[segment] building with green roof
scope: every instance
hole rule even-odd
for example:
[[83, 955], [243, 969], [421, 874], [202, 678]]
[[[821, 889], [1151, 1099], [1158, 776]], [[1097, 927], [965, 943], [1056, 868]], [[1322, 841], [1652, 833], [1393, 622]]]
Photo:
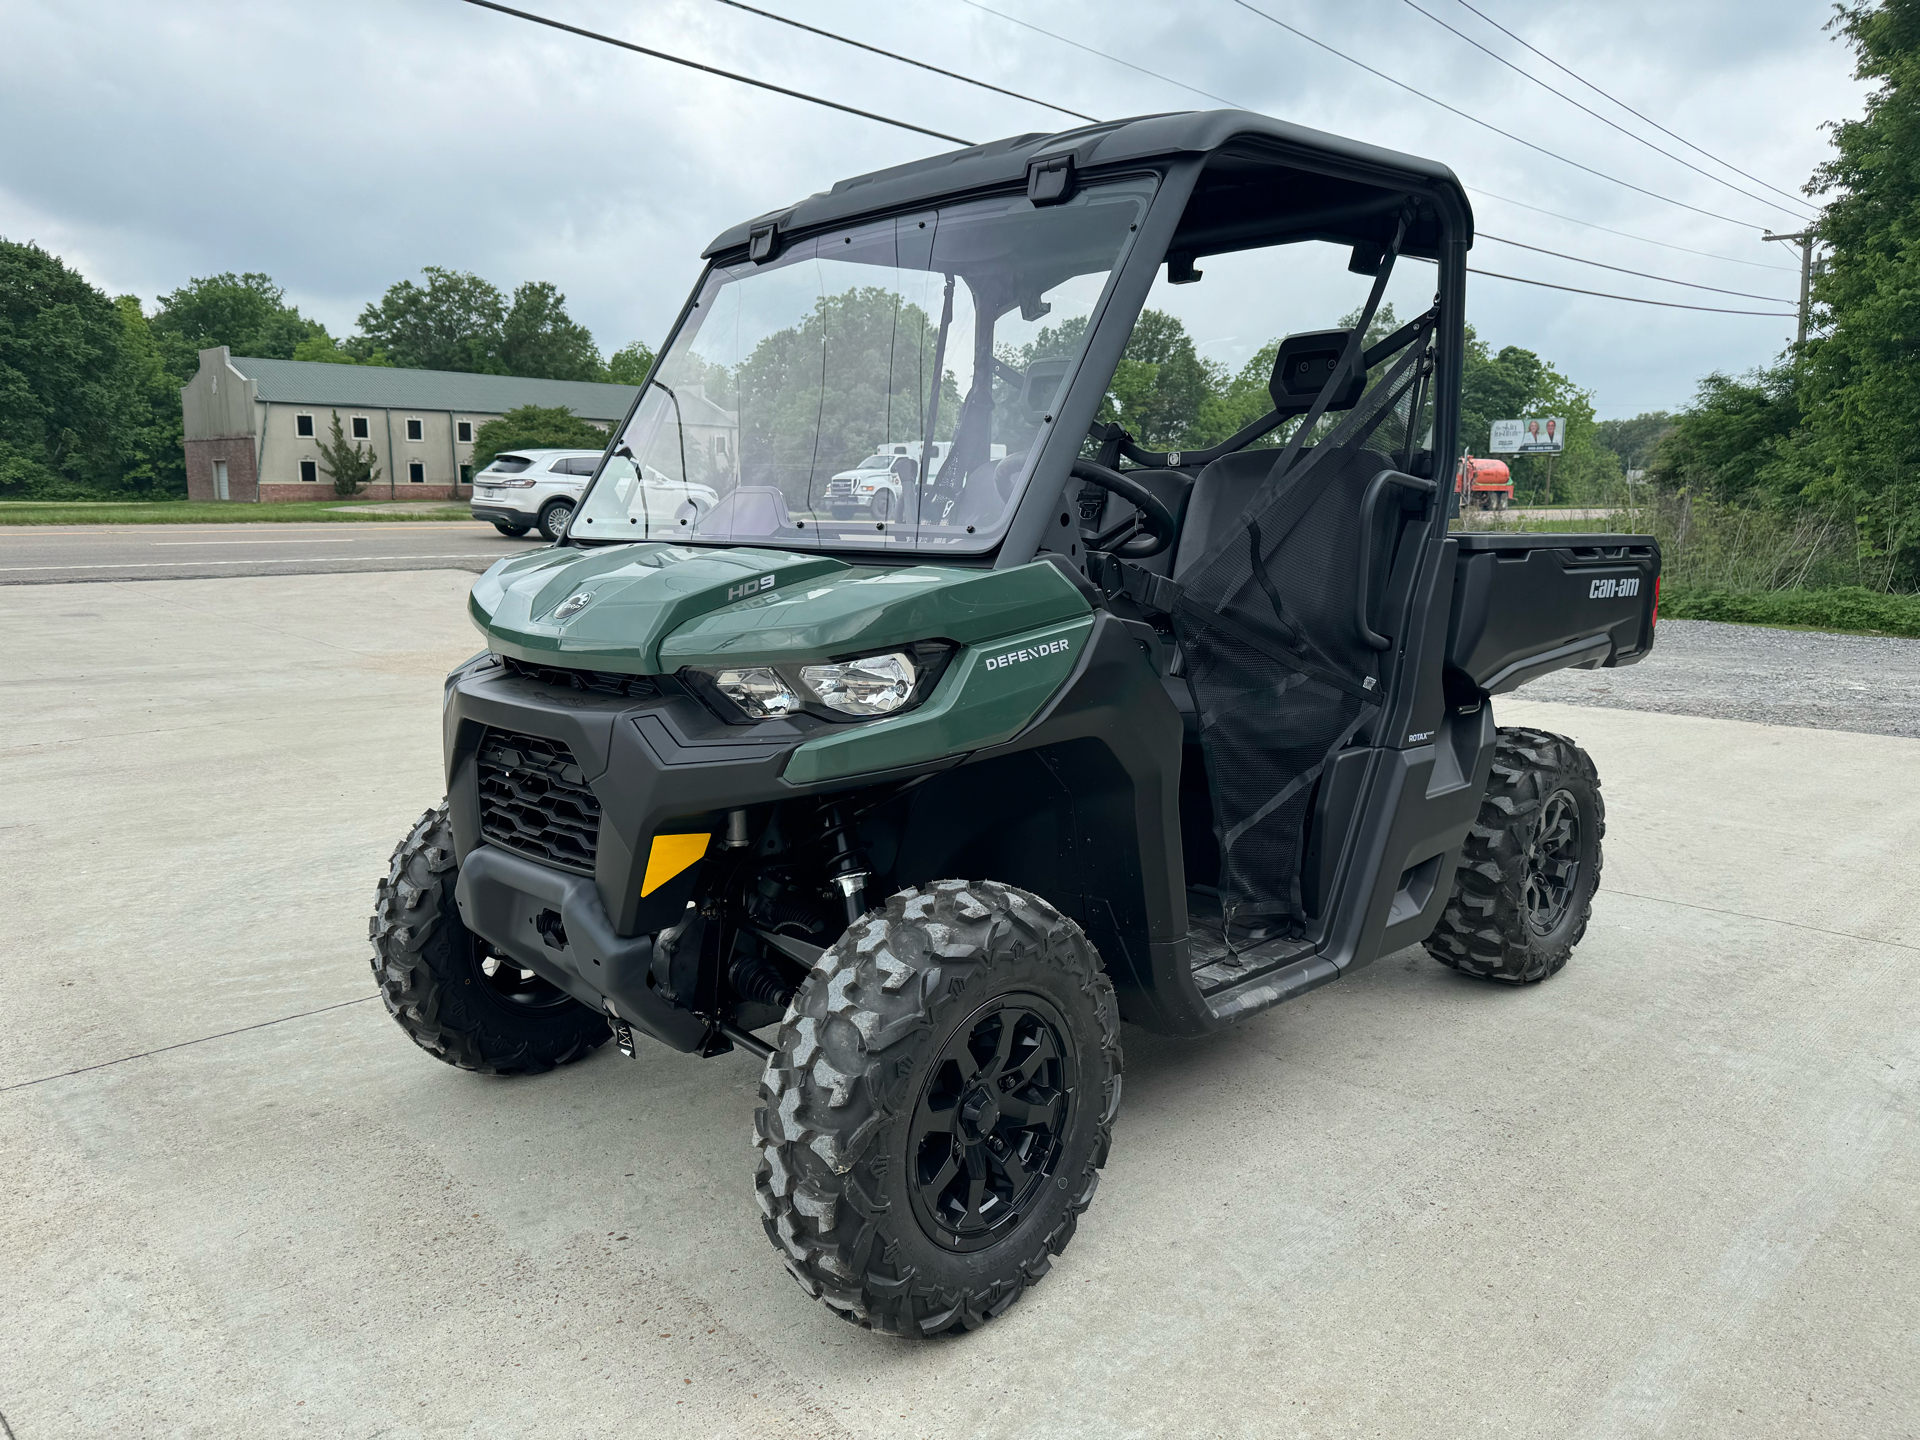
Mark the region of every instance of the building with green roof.
[[330, 479], [319, 470], [320, 444], [329, 438], [336, 413], [346, 436], [372, 448], [381, 477], [370, 493], [387, 499], [462, 499], [471, 483], [472, 438], [480, 425], [520, 406], [563, 407], [607, 430], [624, 418], [638, 390], [633, 386], [466, 373], [233, 356], [224, 345], [199, 352], [199, 370], [182, 391], [188, 491], [191, 499], [274, 502], [323, 498], [332, 494]]

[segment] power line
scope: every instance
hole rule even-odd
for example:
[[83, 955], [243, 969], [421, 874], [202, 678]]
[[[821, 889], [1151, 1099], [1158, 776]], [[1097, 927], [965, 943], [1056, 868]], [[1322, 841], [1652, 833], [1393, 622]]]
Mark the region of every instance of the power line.
[[1767, 312], [1728, 309], [1671, 302], [1600, 292], [1467, 267], [1469, 273], [1545, 288], [1639, 304], [1696, 311], [1741, 315], [1770, 316], [1787, 319], [1797, 318], [1793, 313]]
[[[1195, 86], [1007, 14], [975, 0], [960, 0], [972, 8], [1187, 92], [1240, 109], [1256, 109], [1238, 100]], [[1593, 222], [1553, 212], [1472, 186], [1466, 186], [1475, 193], [1577, 225], [1687, 254], [1763, 269], [1788, 271], [1792, 268], [1723, 256], [1624, 232]]]
[[1234, 4], [1321, 49], [1403, 90], [1487, 130], [1572, 167], [1639, 193], [1675, 206], [1746, 228], [1763, 228], [1752, 223], [1726, 216], [1659, 193], [1568, 158], [1481, 119], [1415, 87], [1398, 80], [1256, 7], [1247, 0], [1231, 0]]
[[1476, 237], [1594, 267], [1658, 281], [1728, 295], [1785, 304], [1794, 303], [1773, 296], [1744, 292], [1679, 280], [1648, 272], [1643, 272], [1583, 258], [1502, 237], [1483, 230]]
[[1456, 1], [1490, 25], [1589, 89], [1671, 138], [1734, 172], [1802, 205], [1806, 202], [1770, 183], [1741, 169], [1677, 134], [1584, 78], [1497, 22], [1466, 0]]
[[1176, 80], [1126, 60], [994, 9], [976, 0], [961, 0], [973, 8], [1100, 58], [1187, 91], [1238, 109], [1251, 109], [1237, 101]]
[[855, 48], [912, 66], [998, 94], [1055, 111], [1089, 123], [1100, 123], [1096, 117], [1010, 90], [829, 31], [734, 0], [717, 0], [717, 2]]
[[[1795, 215], [1796, 211], [1788, 210], [1777, 201], [1753, 193], [1655, 144], [1551, 85], [1540, 77], [1527, 71], [1448, 23], [1422, 6], [1418, 0], [1402, 0], [1406, 5], [1492, 59], [1623, 135], [1715, 183], [1784, 213]], [[1803, 210], [1808, 208], [1804, 202], [1797, 202]]]
[[[519, 10], [497, 2], [497, 0], [464, 0], [464, 3], [487, 9], [586, 38], [673, 63], [765, 90], [808, 102], [838, 111], [935, 138], [949, 141], [964, 146], [969, 146], [976, 143], [965, 139], [940, 132], [872, 112], [864, 110], [784, 87], [671, 54], [646, 47], [630, 42], [545, 17]], [[1724, 310], [1715, 307], [1695, 306], [1599, 292], [1518, 277], [1508, 276], [1500, 273], [1481, 270], [1469, 266], [1469, 272], [1540, 287], [1634, 303], [1647, 304], [1665, 307], [1719, 313], [1754, 315], [1769, 315], [1775, 312], [1765, 312], [1730, 310]], [[1089, 47], [1043, 30], [990, 9], [976, 0], [964, 0], [964, 2], [998, 17], [1033, 30], [1096, 55], [1157, 79], [1161, 79], [1178, 86], [1223, 102], [1235, 106], [1236, 102], [1169, 79], [1124, 60], [1095, 51]], [[1601, 265], [1601, 262], [1583, 261], [1578, 257], [1562, 256], [1557, 252], [1543, 250], [1539, 247], [1528, 246], [1523, 244], [1522, 248], [1539, 250], [1543, 253], [1558, 256], [1581, 263]], [[1676, 281], [1648, 273], [1627, 271], [1626, 273], [1642, 275], [1648, 278], [1684, 285], [1692, 285], [1692, 282]], [[1603, 266], [1601, 268], [1619, 270], [1621, 267]], [[737, 8], [748, 9], [753, 7], [739, 4]], [[734, 0], [723, 0], [723, 3], [734, 3]], [[1710, 289], [1717, 288], [1701, 286], [1695, 288]], [[1522, 243], [1505, 241], [1501, 243], [1518, 244]], [[1739, 292], [1723, 292], [1731, 294], [1744, 294]], [[1062, 109], [1062, 107], [1049, 106], [1048, 108]], [[1030, 97], [1014, 96], [1024, 100]], [[864, 49], [871, 49], [874, 47], [860, 46]], [[1064, 111], [1063, 113], [1076, 114], [1076, 112]], [[1244, 0], [1236, 0], [1236, 3], [1244, 3]], [[1283, 24], [1283, 28], [1293, 29]], [[1499, 239], [1490, 235], [1489, 239]], [[1323, 45], [1321, 48], [1332, 49]], [[1303, 35], [1302, 38], [1313, 39]], [[843, 37], [829, 36], [838, 39]], [[1793, 318], [1791, 315], [1782, 318]], [[1255, 10], [1256, 15], [1262, 13]], [[1318, 41], [1311, 42], [1320, 45]], [[923, 68], [934, 69], [928, 66]], [[781, 18], [770, 16], [769, 18]], [[1001, 92], [1011, 94], [1013, 92]], [[802, 27], [809, 29], [813, 27]], [[1397, 84], [1401, 82], [1391, 82]]]
[[614, 46], [820, 106], [964, 146], [971, 146], [974, 142], [941, 132], [743, 75], [504, 5], [492, 0], [463, 0], [468, 4]]
[[1647, 244], [1719, 261], [1794, 274], [1794, 267], [1784, 267], [1705, 252], [1622, 231], [1548, 210], [1473, 186], [1463, 186], [1475, 194], [1573, 224]]

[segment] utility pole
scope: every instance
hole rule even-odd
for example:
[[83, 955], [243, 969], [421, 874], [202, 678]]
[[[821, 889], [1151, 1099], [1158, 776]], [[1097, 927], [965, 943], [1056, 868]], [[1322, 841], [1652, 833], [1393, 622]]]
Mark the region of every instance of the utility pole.
[[1798, 233], [1786, 234], [1763, 233], [1763, 241], [1777, 241], [1798, 244], [1801, 256], [1800, 295], [1798, 311], [1797, 344], [1805, 344], [1808, 327], [1812, 248], [1814, 241], [1814, 232], [1809, 229]]

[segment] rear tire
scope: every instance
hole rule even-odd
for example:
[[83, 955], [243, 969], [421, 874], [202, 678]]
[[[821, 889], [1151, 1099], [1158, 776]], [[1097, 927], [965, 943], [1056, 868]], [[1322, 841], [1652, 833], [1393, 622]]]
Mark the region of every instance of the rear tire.
[[539, 511], [537, 523], [541, 533], [550, 542], [559, 540], [574, 508], [571, 502], [556, 499], [548, 502]]
[[389, 1014], [419, 1047], [443, 1061], [462, 1069], [503, 1076], [537, 1074], [584, 1057], [612, 1036], [606, 1019], [510, 960], [495, 959], [461, 921], [454, 896], [457, 862], [445, 803], [425, 813], [393, 853], [388, 876], [380, 882], [369, 934], [375, 950], [371, 964]]
[[1425, 947], [1434, 959], [1465, 974], [1513, 984], [1535, 983], [1563, 968], [1585, 931], [1601, 870], [1605, 815], [1596, 769], [1586, 752], [1565, 737], [1526, 728], [1503, 728], [1499, 733], [1492, 771], [1476, 823], [1469, 830], [1447, 907]]
[[513, 524], [497, 520], [492, 523], [498, 531], [507, 537], [518, 538], [525, 535], [531, 527], [525, 524]]
[[1081, 929], [1039, 898], [1006, 885], [947, 880], [902, 891], [857, 922], [821, 957], [789, 1008], [765, 1071], [756, 1115], [757, 1191], [767, 1233], [804, 1291], [859, 1325], [914, 1338], [970, 1329], [1001, 1313], [1050, 1269], [1094, 1195], [1120, 1100], [1122, 1063], [1114, 989]]

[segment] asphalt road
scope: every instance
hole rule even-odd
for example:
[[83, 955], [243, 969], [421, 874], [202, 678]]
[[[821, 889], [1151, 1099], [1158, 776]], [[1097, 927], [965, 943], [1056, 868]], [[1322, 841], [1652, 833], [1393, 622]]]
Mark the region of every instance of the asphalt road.
[[[0, 590], [1, 869], [12, 878], [0, 1047], [0, 1251], [7, 1277], [0, 1410], [13, 1435], [1181, 1435], [1912, 1435], [1917, 1432], [1916, 743], [1903, 738], [1501, 698], [1498, 717], [1571, 733], [1595, 755], [1607, 791], [1607, 867], [1587, 937], [1564, 973], [1521, 991], [1467, 981], [1410, 950], [1200, 1044], [1125, 1032], [1127, 1091], [1101, 1193], [1054, 1271], [1001, 1319], [967, 1338], [911, 1344], [855, 1330], [800, 1294], [763, 1236], [751, 1189], [752, 1061], [606, 1049], [546, 1078], [494, 1081], [449, 1069], [412, 1047], [371, 996], [365, 914], [392, 844], [439, 792], [440, 675], [476, 644], [462, 608], [468, 577], [444, 571]], [[343, 631], [340, 615], [408, 617]]]
[[545, 543], [536, 532], [521, 539], [508, 538], [484, 522], [394, 522], [364, 524], [275, 522], [192, 525], [0, 527], [0, 585], [442, 569], [482, 571], [499, 559]]

